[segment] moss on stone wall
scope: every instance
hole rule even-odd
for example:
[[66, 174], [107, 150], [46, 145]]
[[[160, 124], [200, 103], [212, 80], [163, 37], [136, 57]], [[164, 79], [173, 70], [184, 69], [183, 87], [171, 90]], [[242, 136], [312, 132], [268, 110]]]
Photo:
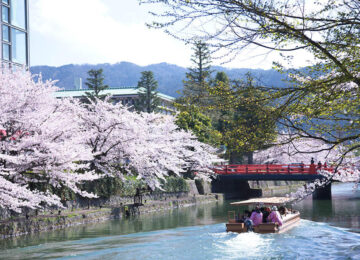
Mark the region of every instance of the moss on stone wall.
[[[189, 187], [185, 179], [184, 179], [180, 177], [169, 176], [171, 177], [167, 177], [164, 182], [164, 180], [161, 180], [162, 184], [162, 187], [165, 192], [169, 192], [173, 193], [178, 192], [187, 192], [189, 191]], [[157, 190], [157, 192], [162, 192], [159, 190]]]
[[[99, 196], [105, 198], [115, 195], [126, 197], [131, 197], [135, 195], [137, 189], [147, 189], [147, 185], [142, 180], [138, 180], [135, 176], [128, 176], [124, 182], [118, 178], [107, 177], [103, 179], [92, 181], [94, 182], [83, 184], [86, 191], [95, 193]], [[166, 180], [160, 180], [163, 190], [158, 189], [154, 192], [189, 192], [189, 187], [184, 179], [180, 177], [169, 176], [164, 179]]]

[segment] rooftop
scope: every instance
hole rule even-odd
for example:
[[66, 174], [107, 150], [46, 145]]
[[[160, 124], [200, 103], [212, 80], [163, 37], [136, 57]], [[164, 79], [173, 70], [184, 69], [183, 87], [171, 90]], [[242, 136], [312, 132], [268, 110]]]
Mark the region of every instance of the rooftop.
[[[102, 91], [101, 90], [101, 95], [122, 96], [127, 96], [138, 95], [139, 90], [135, 87], [121, 87], [117, 88], [109, 88]], [[79, 97], [86, 96], [85, 92], [91, 92], [91, 90], [87, 89], [75, 89], [71, 90], [62, 90], [55, 92], [55, 97], [58, 98], [75, 97]], [[161, 99], [173, 102], [175, 99], [174, 97], [163, 94], [159, 92], [158, 95]]]

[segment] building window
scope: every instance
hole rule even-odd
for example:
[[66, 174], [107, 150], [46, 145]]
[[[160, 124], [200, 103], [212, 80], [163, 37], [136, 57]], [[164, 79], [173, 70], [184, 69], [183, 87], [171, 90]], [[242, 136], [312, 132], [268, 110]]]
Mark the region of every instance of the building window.
[[26, 64], [26, 33], [23, 32], [19, 30], [12, 28], [11, 29], [11, 35], [12, 43], [11, 47], [12, 61], [18, 63], [22, 64]]
[[10, 14], [11, 24], [17, 27], [21, 28], [25, 30], [26, 28], [26, 7], [25, 0], [11, 0], [10, 9]]
[[2, 21], [8, 23], [9, 23], [9, 8], [5, 6], [2, 6]]
[[9, 61], [10, 59], [10, 45], [3, 43], [2, 46], [2, 56], [3, 60]]
[[1, 0], [2, 6], [1, 5], [2, 10], [2, 34], [1, 32], [3, 50], [2, 52], [3, 60], [9, 61], [20, 64], [24, 65], [28, 65], [28, 51], [27, 16], [27, 0]]
[[2, 40], [8, 42], [10, 41], [9, 32], [9, 27], [7, 25], [3, 25], [2, 28]]

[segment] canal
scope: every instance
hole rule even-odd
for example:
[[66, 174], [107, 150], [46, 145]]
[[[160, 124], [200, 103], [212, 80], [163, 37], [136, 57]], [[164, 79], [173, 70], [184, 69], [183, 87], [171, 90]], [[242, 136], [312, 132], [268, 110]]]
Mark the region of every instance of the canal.
[[360, 259], [360, 190], [353, 191], [352, 184], [335, 184], [332, 189], [333, 201], [313, 201], [309, 198], [293, 206], [301, 211], [302, 220], [296, 227], [282, 234], [261, 234], [249, 233], [237, 234], [225, 232], [225, 223], [227, 219], [227, 211], [232, 208], [227, 201], [222, 204], [216, 203], [185, 208], [151, 214], [123, 220], [116, 220], [84, 226], [80, 226], [67, 229], [0, 241], [0, 259], [149, 259]]

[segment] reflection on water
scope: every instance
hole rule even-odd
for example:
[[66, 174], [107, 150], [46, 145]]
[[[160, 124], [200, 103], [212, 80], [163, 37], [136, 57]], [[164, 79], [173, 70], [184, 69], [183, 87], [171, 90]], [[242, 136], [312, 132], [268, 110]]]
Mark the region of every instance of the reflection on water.
[[293, 208], [299, 209], [301, 213], [301, 217], [307, 219], [319, 222], [325, 222], [335, 226], [347, 228], [354, 232], [360, 233], [360, 190], [353, 191], [352, 188], [353, 184], [349, 183], [350, 184], [333, 184], [332, 191], [333, 200], [313, 200], [310, 198], [300, 202]]
[[226, 215], [228, 210], [233, 209], [229, 202], [208, 204], [145, 215], [132, 219], [110, 221], [96, 224], [71, 228], [14, 239], [5, 240], [0, 242], [0, 259], [28, 259], [73, 257], [81, 259], [188, 259], [258, 259], [274, 257], [280, 259], [312, 259], [315, 255], [317, 259], [360, 259], [360, 235], [355, 232], [360, 232], [360, 191], [353, 192], [350, 184], [333, 185], [333, 201], [314, 201], [310, 198], [299, 203], [293, 207], [300, 209], [303, 219], [298, 226], [283, 234], [271, 234], [263, 235], [251, 233], [238, 234], [225, 232]]

